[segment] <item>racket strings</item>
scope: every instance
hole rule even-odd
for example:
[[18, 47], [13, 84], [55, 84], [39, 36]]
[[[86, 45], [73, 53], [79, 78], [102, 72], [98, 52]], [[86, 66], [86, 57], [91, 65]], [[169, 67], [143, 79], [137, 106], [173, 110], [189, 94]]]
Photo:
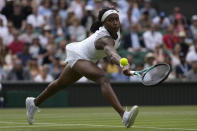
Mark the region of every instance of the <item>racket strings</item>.
[[158, 65], [160, 66], [155, 66], [157, 67], [153, 68], [147, 72], [144, 76], [142, 80], [145, 85], [154, 85], [158, 83], [164, 79], [165, 79], [167, 75], [168, 75], [170, 70], [169, 66], [165, 65]]

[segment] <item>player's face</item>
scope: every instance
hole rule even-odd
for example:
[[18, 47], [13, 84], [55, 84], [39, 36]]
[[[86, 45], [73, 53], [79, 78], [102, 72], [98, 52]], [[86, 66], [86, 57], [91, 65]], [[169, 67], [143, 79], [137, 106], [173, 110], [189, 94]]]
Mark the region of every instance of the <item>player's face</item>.
[[108, 16], [104, 22], [105, 27], [112, 32], [118, 32], [120, 28], [120, 24], [119, 17], [117, 14], [112, 14]]

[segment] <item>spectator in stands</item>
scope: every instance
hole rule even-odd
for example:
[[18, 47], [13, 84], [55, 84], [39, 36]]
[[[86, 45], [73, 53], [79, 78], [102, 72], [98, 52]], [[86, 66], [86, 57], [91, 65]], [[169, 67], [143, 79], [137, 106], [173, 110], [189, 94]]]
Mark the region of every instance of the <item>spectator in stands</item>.
[[185, 33], [186, 35], [185, 39], [185, 43], [190, 46], [191, 45], [193, 44], [193, 37], [191, 32], [189, 28], [190, 27], [186, 25], [184, 28]]
[[155, 7], [154, 9], [151, 5], [151, 0], [144, 0], [145, 4], [145, 7], [141, 9], [142, 14], [143, 13], [147, 11], [150, 19], [152, 20], [153, 18], [157, 16], [157, 10], [156, 12]]
[[0, 56], [0, 82], [1, 82], [6, 79], [6, 75], [7, 75], [5, 70], [4, 67], [4, 58]]
[[46, 47], [47, 49], [49, 45], [53, 45], [56, 47], [54, 48], [55, 50], [57, 45], [59, 44], [56, 45], [55, 40], [55, 38], [53, 34], [50, 34], [48, 37], [48, 43]]
[[4, 7], [1, 12], [3, 12], [1, 13], [5, 15], [8, 20], [11, 14], [13, 14], [13, 7], [14, 1], [10, 0], [7, 0], [5, 1], [6, 3]]
[[13, 54], [17, 54], [21, 52], [22, 52], [24, 44], [24, 42], [18, 39], [19, 33], [19, 31], [18, 30], [14, 30], [13, 33], [14, 40], [9, 44], [8, 48], [11, 52]]
[[7, 52], [6, 51], [6, 47], [3, 43], [3, 41], [1, 37], [0, 38], [0, 83], [3, 79], [4, 81], [6, 77], [6, 72], [4, 68], [5, 62], [5, 57]]
[[86, 38], [87, 36], [85, 28], [81, 25], [80, 24], [80, 20], [78, 18], [74, 17], [72, 20], [72, 26], [71, 24], [68, 28], [68, 32], [70, 39], [71, 42], [80, 41]]
[[[100, 9], [108, 7], [112, 7], [118, 10], [120, 14], [125, 14], [126, 16], [129, 8], [129, 4], [130, 0], [108, 0], [110, 1], [102, 0], [93, 0], [95, 4], [95, 5], [92, 6], [95, 7], [95, 6], [99, 9], [100, 7]], [[89, 4], [87, 5], [91, 5], [93, 4]]]
[[110, 61], [107, 65], [107, 73], [109, 74], [118, 73], [118, 69], [119, 70], [117, 65], [113, 63]]
[[177, 15], [176, 13], [174, 24], [173, 22], [174, 26], [174, 29], [177, 35], [178, 34], [180, 33], [178, 32], [184, 32], [184, 27], [185, 29], [186, 23], [184, 22], [183, 15], [179, 13]]
[[143, 12], [139, 21], [139, 23], [140, 31], [143, 32], [147, 31], [151, 25], [152, 21], [151, 23], [151, 20], [148, 15], [148, 11], [144, 11], [146, 12]]
[[23, 51], [22, 52], [18, 54], [18, 58], [21, 59], [23, 67], [24, 66], [25, 67], [28, 61], [31, 60], [32, 56], [29, 51], [29, 49], [30, 43], [25, 43], [23, 47]]
[[59, 15], [56, 16], [52, 19], [55, 19], [55, 22], [53, 27], [52, 28], [52, 32], [55, 38], [56, 43], [58, 43], [62, 40], [68, 36], [67, 31], [65, 27], [66, 26], [63, 26], [61, 18]]
[[193, 57], [191, 61], [192, 69], [188, 72], [187, 72], [186, 76], [186, 80], [192, 81], [196, 81], [197, 79], [197, 57]]
[[141, 35], [138, 30], [138, 26], [136, 24], [132, 24], [131, 27], [130, 31], [129, 33], [124, 35], [123, 38], [124, 48], [132, 52], [134, 52], [138, 50], [140, 50], [144, 47], [145, 47], [143, 39]]
[[166, 34], [163, 35], [163, 42], [164, 46], [162, 46], [166, 49], [171, 51], [172, 49], [173, 51], [173, 47], [174, 48], [176, 43], [178, 43], [178, 38], [174, 33], [174, 29], [172, 25], [170, 26], [166, 29]]
[[13, 81], [19, 81], [17, 80], [21, 81], [19, 80], [23, 81], [21, 80], [25, 81], [24, 80], [28, 81], [32, 80], [32, 77], [28, 69], [24, 68], [23, 69], [22, 62], [20, 59], [15, 59], [13, 65], [14, 63], [13, 68], [10, 72], [9, 71], [6, 79], [6, 80]]
[[31, 24], [27, 24], [25, 29], [25, 33], [19, 36], [19, 40], [23, 41], [25, 43], [32, 43], [32, 41], [35, 36], [33, 33], [33, 28]]
[[1, 12], [5, 5], [5, 1], [3, 0], [1, 1], [0, 2], [0, 12]]
[[7, 26], [7, 19], [5, 15], [1, 14], [1, 10], [0, 13], [0, 18], [2, 21], [2, 26]]
[[28, 68], [33, 79], [35, 79], [36, 76], [40, 74], [41, 68], [41, 66], [39, 66], [38, 61], [39, 60], [35, 57], [31, 57], [33, 58], [29, 61], [28, 60], [27, 67]]
[[178, 37], [179, 41], [178, 39], [178, 44], [180, 44], [181, 48], [181, 52], [185, 53], [184, 54], [185, 57], [187, 53], [189, 48], [189, 44], [188, 46], [185, 42], [185, 39], [186, 35], [184, 31], [182, 31], [178, 33]]
[[104, 4], [103, 0], [94, 0], [94, 15], [97, 16], [98, 16], [99, 12], [99, 10], [103, 8], [103, 2]]
[[39, 82], [50, 82], [54, 80], [53, 78], [49, 73], [49, 66], [48, 65], [44, 65], [41, 69], [41, 73], [36, 76], [34, 80], [34, 81]]
[[73, 9], [69, 8], [67, 12], [67, 18], [68, 18], [70, 19], [66, 19], [65, 24], [66, 22], [66, 27], [69, 27], [72, 23], [73, 21], [72, 20], [76, 17], [74, 13]]
[[52, 12], [48, 19], [48, 22], [51, 28], [52, 27], [53, 28], [54, 27], [56, 23], [55, 24], [56, 19], [55, 19], [58, 15], [60, 18], [61, 20], [61, 18], [58, 13], [59, 9], [58, 11], [58, 6], [57, 5], [53, 5], [51, 8]]
[[77, 0], [72, 0], [70, 4], [70, 8], [75, 9], [73, 10], [77, 18], [80, 19], [83, 17], [84, 13], [85, 1]]
[[175, 67], [180, 64], [180, 59], [179, 55], [181, 52], [181, 48], [180, 44], [175, 44], [175, 47], [173, 49], [171, 55], [170, 53], [170, 57], [172, 61], [172, 66]]
[[[6, 37], [8, 34], [8, 30], [7, 26], [4, 26], [3, 24], [3, 20], [4, 19], [0, 18], [0, 37], [3, 37], [1, 38], [6, 39]], [[3, 44], [4, 42], [6, 40], [3, 40]]]
[[46, 47], [49, 41], [49, 36], [50, 38], [53, 34], [52, 33], [51, 27], [48, 25], [46, 25], [42, 28], [43, 32], [40, 36], [39, 34], [39, 39], [40, 43], [43, 48], [47, 48]]
[[17, 55], [13, 55], [10, 50], [7, 49], [9, 48], [5, 48], [5, 53], [6, 51], [5, 57], [3, 57], [5, 61], [4, 65], [4, 69], [5, 69], [7, 73], [13, 68], [13, 63], [14, 59], [16, 56]]
[[153, 18], [152, 22], [156, 25], [162, 30], [163, 30], [170, 26], [170, 19], [169, 21], [168, 16], [167, 18], [165, 12], [160, 12], [159, 16], [157, 16], [154, 18]]
[[27, 23], [32, 25], [33, 27], [33, 28], [37, 29], [42, 27], [42, 25], [43, 27], [46, 22], [44, 18], [45, 17], [39, 14], [38, 13], [38, 7], [39, 6], [35, 5], [33, 7], [33, 13], [29, 15], [28, 15], [27, 19]]
[[164, 48], [163, 49], [163, 45], [157, 45], [155, 48], [154, 53], [153, 51], [154, 55], [155, 57], [156, 55], [155, 59], [156, 63], [163, 63], [165, 60], [165, 56], [166, 58], [167, 54]]
[[60, 67], [60, 62], [58, 57], [55, 57], [53, 62], [52, 60], [52, 62], [49, 66], [49, 74], [51, 74], [54, 79], [57, 79], [59, 76], [61, 72]]
[[197, 58], [197, 38], [195, 38], [194, 43], [190, 48], [190, 49], [186, 57], [186, 61], [189, 63], [191, 63], [193, 59], [193, 58]]
[[93, 7], [89, 5], [90, 6], [86, 6], [85, 9], [85, 13], [81, 21], [82, 25], [86, 28], [87, 31], [89, 31], [92, 24], [95, 22], [96, 18], [93, 13], [94, 8]]
[[62, 72], [63, 71], [66, 64], [65, 61], [60, 61], [60, 72]]
[[59, 45], [59, 47], [57, 51], [56, 56], [59, 58], [61, 62], [65, 60], [66, 57], [65, 53], [66, 55], [66, 47], [67, 43], [66, 40], [62, 40]]
[[197, 15], [193, 15], [192, 18], [192, 24], [190, 28], [191, 28], [191, 32], [194, 39], [196, 39], [197, 37]]
[[25, 18], [24, 14], [21, 10], [21, 3], [18, 1], [17, 0], [14, 4], [13, 10], [13, 14], [10, 15], [9, 20], [13, 22], [14, 27], [17, 29], [24, 29], [25, 23]]
[[185, 78], [187, 73], [191, 68], [191, 66], [186, 62], [185, 57], [185, 55], [182, 51], [179, 55], [180, 59], [180, 64], [176, 66], [176, 78], [180, 79], [184, 79]]
[[162, 43], [162, 35], [161, 33], [157, 31], [156, 26], [155, 24], [151, 24], [151, 29], [145, 32], [143, 35], [145, 46], [146, 48], [152, 51], [154, 50], [157, 45], [161, 45]]
[[48, 46], [47, 44], [46, 51], [47, 49], [46, 53], [43, 54], [43, 59], [42, 63], [43, 65], [46, 64], [50, 64], [54, 61], [55, 61], [56, 48], [55, 44], [49, 44]]
[[28, 15], [32, 14], [32, 5], [31, 7], [32, 3], [32, 0], [22, 0], [21, 3], [22, 9], [21, 9], [24, 15], [25, 19], [26, 19]]
[[139, 8], [140, 9], [144, 8], [145, 5], [144, 0], [136, 0], [138, 4]]
[[44, 53], [44, 50], [40, 44], [38, 37], [34, 37], [36, 38], [33, 38], [32, 44], [30, 46], [30, 50], [29, 48], [30, 55], [31, 53], [33, 57], [39, 57], [39, 53], [40, 54]]
[[175, 8], [174, 6], [173, 13], [169, 15], [170, 24], [171, 23], [175, 23], [175, 21], [178, 17], [179, 20], [180, 17], [180, 15], [183, 21], [183, 23], [186, 23], [186, 18], [181, 11], [181, 8], [177, 6]]
[[155, 62], [155, 57], [153, 53], [151, 52], [150, 52], [146, 54], [145, 59], [145, 68], [150, 67], [154, 65], [156, 61]]
[[176, 76], [175, 70], [175, 66], [172, 65], [172, 58], [170, 56], [166, 56], [164, 62], [165, 63], [169, 64], [171, 68], [171, 71], [167, 79], [167, 81], [170, 80], [175, 80]]
[[127, 76], [122, 73], [122, 69], [120, 67], [116, 67], [118, 68], [118, 72], [112, 73], [111, 76], [111, 80], [121, 82], [128, 82], [129, 80], [129, 76]]
[[128, 1], [124, 0], [111, 0], [111, 3], [112, 7], [113, 7], [117, 10], [119, 11], [119, 17], [121, 25], [121, 29], [124, 31], [126, 31], [130, 29], [129, 26], [130, 28], [130, 21], [129, 23], [128, 12], [127, 14], [129, 7]]
[[136, 67], [134, 63], [134, 60], [132, 55], [128, 55], [127, 57], [129, 65], [130, 65], [132, 71], [133, 70], [136, 68]]
[[129, 7], [127, 12], [128, 16], [128, 18], [130, 25], [135, 24], [137, 24], [141, 16], [141, 13], [138, 7], [137, 2], [136, 2], [132, 0], [130, 0], [129, 2], [128, 0]]
[[3, 58], [5, 57], [7, 52], [6, 51], [6, 46], [4, 45], [2, 37], [0, 37], [0, 57], [4, 57]]
[[66, 0], [58, 0], [58, 4], [59, 12], [58, 13], [62, 20], [63, 26], [65, 26], [65, 22], [68, 17], [67, 18], [68, 14], [67, 9], [68, 8], [68, 4]]
[[45, 21], [47, 21], [48, 23], [49, 19], [49, 18], [52, 14], [51, 8], [52, 4], [52, 1], [50, 0], [42, 0], [42, 4], [39, 6], [38, 10], [38, 14], [43, 16]]
[[[15, 29], [12, 22], [10, 21], [8, 21], [7, 28], [8, 28], [8, 32], [6, 36], [4, 38], [3, 36], [3, 41], [6, 46], [8, 46], [14, 39], [13, 32]], [[5, 34], [4, 33], [4, 35], [5, 35]]]

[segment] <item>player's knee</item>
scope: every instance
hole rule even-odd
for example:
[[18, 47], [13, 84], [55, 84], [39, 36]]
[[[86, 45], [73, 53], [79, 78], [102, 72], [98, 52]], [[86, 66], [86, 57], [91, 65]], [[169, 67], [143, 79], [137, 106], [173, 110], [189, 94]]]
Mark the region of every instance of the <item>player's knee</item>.
[[98, 83], [101, 84], [109, 83], [110, 81], [107, 73], [102, 73], [104, 74], [101, 74], [98, 80]]

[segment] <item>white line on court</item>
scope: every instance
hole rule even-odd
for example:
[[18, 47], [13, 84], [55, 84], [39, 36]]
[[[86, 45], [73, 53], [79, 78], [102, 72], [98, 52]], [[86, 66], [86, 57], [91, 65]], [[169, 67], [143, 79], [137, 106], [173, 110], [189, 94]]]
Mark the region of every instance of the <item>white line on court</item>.
[[[27, 122], [22, 122], [24, 123], [20, 122], [8, 122], [0, 121], [0, 123], [5, 124], [23, 124], [27, 125], [29, 123]], [[56, 124], [58, 123], [35, 123], [35, 125], [45, 125]]]
[[[112, 128], [113, 127], [118, 128], [122, 128], [125, 126], [120, 126], [106, 125], [100, 125], [86, 124], [63, 124], [49, 123], [37, 123], [33, 125], [19, 126], [1, 126], [0, 129], [5, 128], [15, 128], [20, 127], [18, 128], [23, 127], [31, 128], [36, 127], [48, 127], [63, 126], [82, 126], [97, 127], [107, 127]], [[13, 124], [15, 124], [14, 122]], [[21, 124], [23, 124], [22, 122]]]
[[[116, 128], [125, 128], [124, 126], [108, 125], [102, 125], [86, 124], [66, 124], [50, 123], [36, 123], [33, 125], [29, 125], [13, 126], [1, 126], [0, 129], [11, 128], [32, 128], [45, 127], [49, 127], [64, 126], [82, 126], [97, 127], [101, 127]], [[148, 129], [152, 129], [167, 130], [175, 130], [190, 131], [196, 131], [197, 129], [197, 128], [164, 128], [154, 127], [138, 126], [133, 126], [133, 128]], [[15, 124], [28, 124], [26, 123], [10, 122], [6, 122], [0, 121], [0, 123]]]

